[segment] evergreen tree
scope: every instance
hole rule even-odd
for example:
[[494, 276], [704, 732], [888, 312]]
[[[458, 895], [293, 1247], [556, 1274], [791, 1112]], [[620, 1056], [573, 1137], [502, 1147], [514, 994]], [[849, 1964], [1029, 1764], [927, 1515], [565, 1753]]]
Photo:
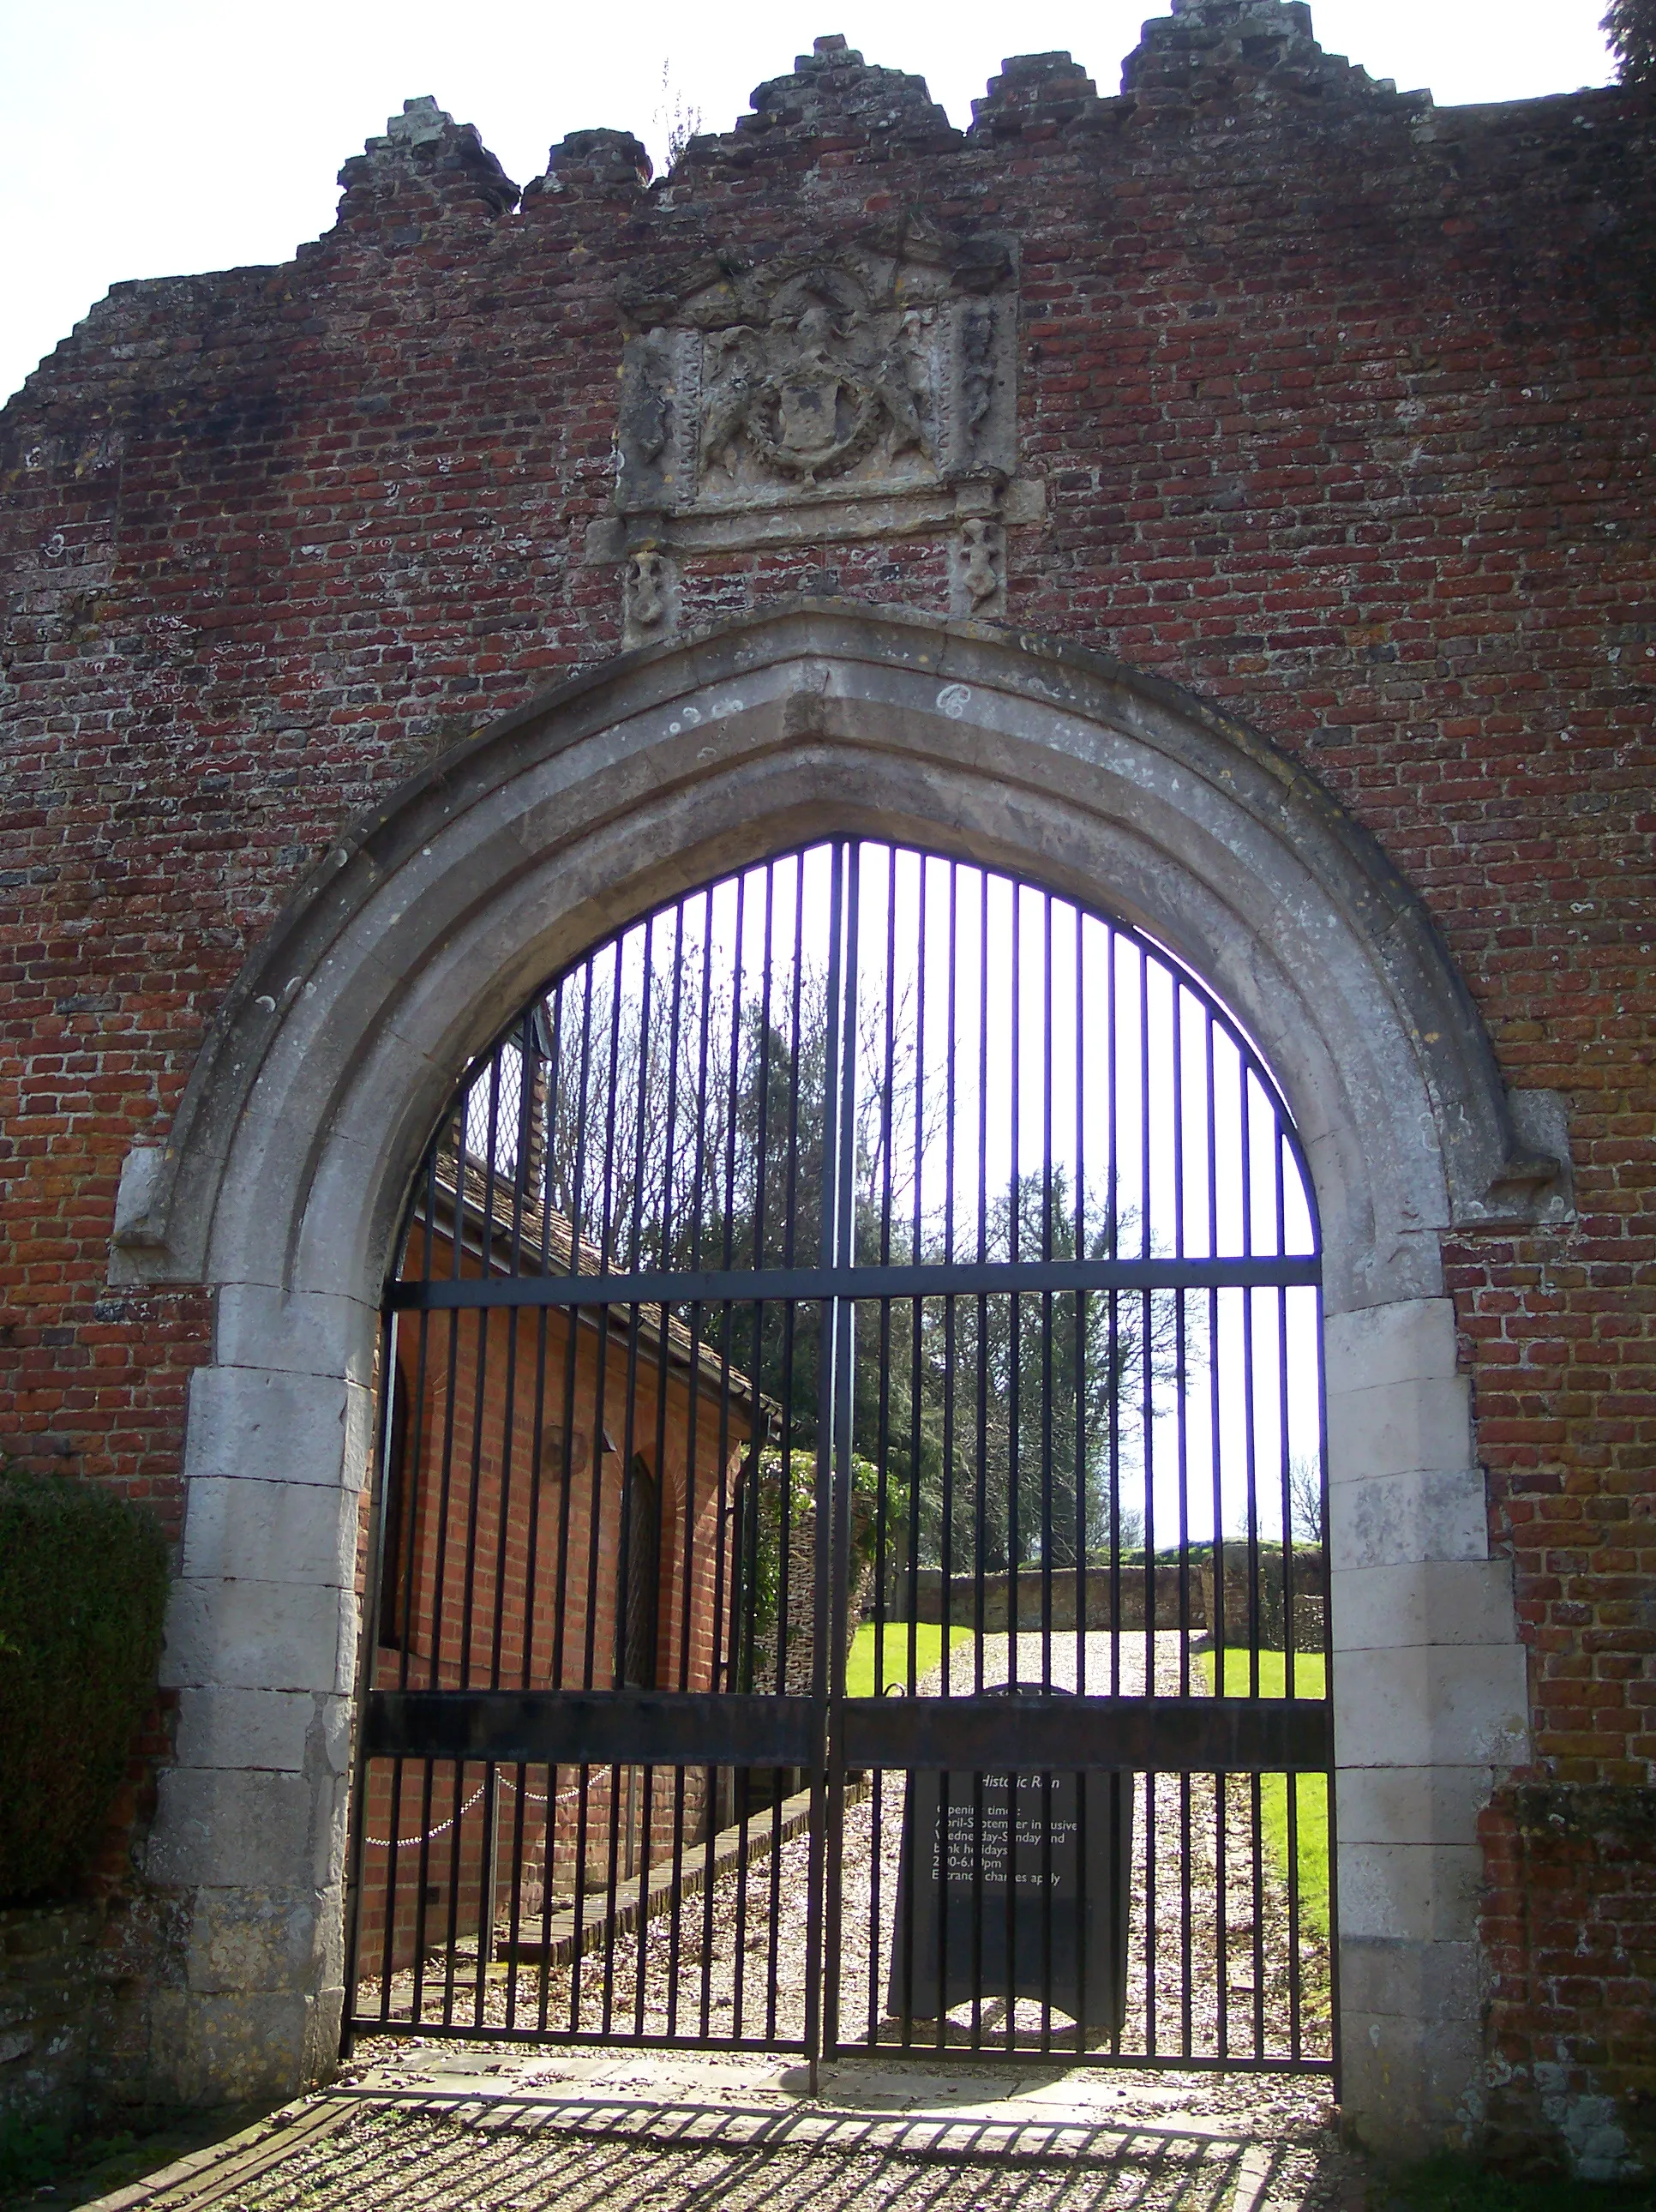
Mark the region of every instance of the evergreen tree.
[[1656, 84], [1656, 0], [1613, 0], [1601, 25], [1618, 60], [1620, 82], [1630, 85]]

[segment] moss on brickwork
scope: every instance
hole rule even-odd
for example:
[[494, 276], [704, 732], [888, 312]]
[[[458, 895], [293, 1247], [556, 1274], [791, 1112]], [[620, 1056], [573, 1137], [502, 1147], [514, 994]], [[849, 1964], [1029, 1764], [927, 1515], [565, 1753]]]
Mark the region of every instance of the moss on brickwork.
[[167, 1576], [166, 1546], [152, 1516], [88, 1483], [34, 1475], [0, 1465], [0, 1737], [8, 1751], [0, 1765], [0, 1903], [62, 1894], [94, 1853], [126, 1765], [132, 1738], [155, 1695]]
[[1656, 1789], [1637, 1784], [1536, 1783], [1499, 1790], [1480, 1821], [1487, 1874], [1482, 1932], [1488, 1967], [1488, 2027], [1494, 2065], [1489, 2107], [1489, 2148], [1500, 2163], [1516, 2171], [1540, 2163], [1656, 2175], [1656, 2015], [1651, 2002], [1656, 1969]]
[[1556, 2173], [1541, 2179], [1501, 2172], [1461, 2157], [1440, 2157], [1415, 2168], [1391, 2175], [1371, 2190], [1370, 2201], [1381, 2212], [1656, 2212], [1656, 2185], [1573, 2182]]
[[1642, 1840], [1647, 1847], [1656, 1843], [1656, 1789], [1612, 1785], [1586, 1786], [1532, 1784], [1514, 1787], [1507, 1796], [1516, 1828], [1525, 1837]]

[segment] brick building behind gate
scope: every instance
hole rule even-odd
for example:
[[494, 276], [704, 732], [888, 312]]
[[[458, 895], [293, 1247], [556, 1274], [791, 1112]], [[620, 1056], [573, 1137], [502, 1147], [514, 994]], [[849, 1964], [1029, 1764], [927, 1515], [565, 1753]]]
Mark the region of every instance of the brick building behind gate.
[[[375, 1686], [416, 1692], [500, 1683], [527, 1690], [575, 1685], [702, 1692], [734, 1686], [733, 1588], [741, 1468], [766, 1420], [743, 1376], [725, 1372], [681, 1325], [600, 1328], [555, 1308], [543, 1315], [509, 1314], [479, 1358], [479, 1314], [428, 1316], [400, 1329], [386, 1465]], [[369, 1765], [358, 1942], [365, 1973], [399, 1971], [451, 1923], [458, 1936], [493, 1929], [498, 1907], [535, 1919], [579, 1889], [602, 1888], [614, 1853], [621, 1881], [635, 1874], [645, 1819], [643, 1777], [635, 1769], [601, 1773], [583, 1789], [579, 1770], [531, 1765], [494, 1791], [449, 1766], [428, 1801], [424, 1763], [377, 1760]], [[457, 1256], [455, 1182], [432, 1176], [410, 1228], [400, 1273], [406, 1282], [568, 1267], [568, 1224], [525, 1209], [494, 1190], [461, 1207]], [[702, 1841], [708, 1797], [703, 1772], [683, 1777], [684, 1835]], [[670, 1845], [672, 1794], [652, 1790], [649, 1835]], [[516, 1881], [494, 1869], [500, 1823], [528, 1874]]]
[[[1570, 1170], [1445, 1248], [1496, 1553], [1508, 1557], [1529, 1680], [1530, 1750], [1478, 1817], [1488, 2129], [1499, 2147], [1625, 2166], [1652, 2155], [1656, 1683], [1651, 1036], [1656, 593], [1650, 558], [1656, 225], [1650, 97], [1613, 89], [1448, 111], [1321, 52], [1304, 6], [1261, 0], [1179, 0], [1130, 58], [1119, 95], [1060, 54], [1009, 61], [961, 133], [910, 77], [824, 40], [726, 133], [697, 137], [662, 179], [624, 131], [576, 132], [521, 191], [466, 126], [418, 100], [345, 167], [337, 227], [282, 266], [118, 285], [7, 406], [0, 434], [6, 604], [0, 1062], [0, 1443], [28, 1463], [114, 1484], [180, 1528], [185, 1392], [209, 1345], [209, 1295], [111, 1261], [118, 1185], [133, 1146], [160, 1144], [246, 957], [350, 830], [397, 789], [562, 678], [792, 598], [891, 605], [1093, 649], [1249, 725], [1377, 840], [1441, 932], [1514, 1095], [1556, 1094], [1520, 1127], [1568, 1135]], [[157, 1775], [179, 1753], [169, 1703], [144, 1743], [76, 1952], [88, 1990], [76, 2060], [94, 2101], [141, 2098], [189, 1946], [144, 1848]], [[685, 459], [690, 373], [726, 399], [725, 447]], [[742, 350], [768, 313], [795, 349], [785, 372]], [[787, 477], [766, 520], [749, 479], [765, 466]], [[841, 410], [814, 446], [801, 410]]]

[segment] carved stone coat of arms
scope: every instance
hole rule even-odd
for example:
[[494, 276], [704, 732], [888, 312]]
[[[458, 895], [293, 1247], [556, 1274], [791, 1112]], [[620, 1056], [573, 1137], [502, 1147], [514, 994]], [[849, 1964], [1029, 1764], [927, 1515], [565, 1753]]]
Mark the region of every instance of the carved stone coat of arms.
[[624, 349], [615, 512], [660, 542], [688, 548], [758, 543], [808, 532], [841, 537], [883, 535], [991, 509], [1014, 472], [1016, 455], [1016, 295], [1010, 252], [998, 244], [968, 251], [907, 236], [755, 264], [707, 264], [673, 292], [639, 285], [624, 304], [635, 327]]

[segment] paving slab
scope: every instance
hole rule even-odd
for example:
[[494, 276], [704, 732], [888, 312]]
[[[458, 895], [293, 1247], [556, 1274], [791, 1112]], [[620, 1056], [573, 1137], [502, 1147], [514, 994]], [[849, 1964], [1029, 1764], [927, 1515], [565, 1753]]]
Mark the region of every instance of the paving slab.
[[601, 2051], [483, 2053], [431, 2041], [371, 2045], [336, 2087], [284, 2109], [261, 2124], [98, 2202], [95, 2212], [309, 2212], [326, 2205], [408, 2212], [667, 2212], [778, 2207], [779, 2211], [993, 2212], [1354, 2212], [1365, 2203], [1362, 2161], [1341, 2146], [1325, 2087], [1260, 2077], [1143, 2075], [1095, 2069], [851, 2061], [821, 2066], [814, 2094], [806, 2066], [775, 2055]]

